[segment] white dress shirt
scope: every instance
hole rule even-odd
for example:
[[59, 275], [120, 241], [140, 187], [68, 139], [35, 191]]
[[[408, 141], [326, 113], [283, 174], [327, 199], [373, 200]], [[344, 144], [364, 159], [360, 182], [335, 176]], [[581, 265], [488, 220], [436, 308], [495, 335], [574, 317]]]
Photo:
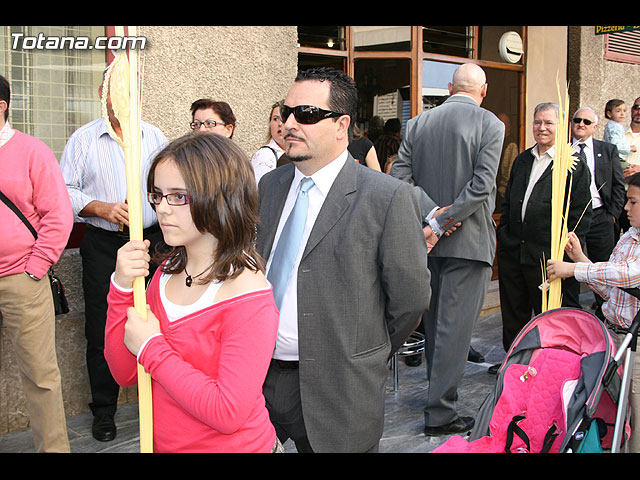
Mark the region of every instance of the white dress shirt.
[[[297, 272], [306, 244], [319, 213], [335, 179], [341, 170], [348, 158], [346, 149], [338, 158], [313, 174], [311, 177], [315, 185], [308, 191], [309, 201], [309, 208], [300, 247], [295, 262], [291, 279], [284, 294], [280, 310], [280, 318], [275, 350], [273, 358], [281, 360], [292, 361], [298, 360], [297, 283]], [[275, 249], [277, 245], [281, 232], [288, 217], [295, 204], [299, 188], [300, 182], [304, 176], [296, 167], [295, 172], [281, 216], [267, 264], [266, 270], [268, 274]]]
[[263, 175], [269, 172], [277, 167], [277, 161], [284, 152], [284, 150], [279, 146], [275, 140], [271, 139], [267, 146], [260, 147], [251, 159], [251, 163], [254, 170], [254, 174], [256, 179], [256, 183], [258, 183]]
[[522, 207], [521, 216], [522, 220], [524, 220], [528, 201], [532, 191], [535, 185], [542, 175], [552, 162], [555, 152], [555, 147], [552, 147], [541, 155], [538, 152], [538, 144], [532, 150], [534, 160], [531, 171], [528, 184], [526, 189]]

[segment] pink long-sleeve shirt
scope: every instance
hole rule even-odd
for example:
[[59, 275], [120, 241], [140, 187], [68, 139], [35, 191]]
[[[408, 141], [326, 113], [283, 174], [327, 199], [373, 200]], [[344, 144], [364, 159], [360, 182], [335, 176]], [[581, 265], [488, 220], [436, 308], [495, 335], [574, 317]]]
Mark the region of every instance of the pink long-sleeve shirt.
[[[151, 376], [152, 389], [154, 452], [270, 452], [276, 440], [275, 430], [270, 421], [262, 392], [262, 387], [274, 348], [278, 324], [278, 314], [271, 288], [246, 293], [217, 303], [170, 323], [160, 300], [159, 286], [160, 268], [148, 287], [147, 302], [159, 321], [162, 334], [151, 338], [144, 346], [138, 356], [140, 363]], [[105, 356], [115, 380], [122, 386], [131, 385], [137, 382], [137, 359], [124, 345], [124, 329], [127, 308], [133, 305], [133, 293], [120, 290], [112, 284], [108, 298], [109, 305], [105, 335]]]
[[16, 206], [30, 222], [38, 234], [37, 240], [18, 217], [0, 201], [0, 224], [2, 228], [2, 253], [0, 257], [0, 277], [27, 272], [41, 278], [45, 276], [50, 266], [57, 262], [68, 241], [73, 224], [73, 215], [69, 196], [57, 161], [52, 151], [40, 140], [16, 130], [13, 135], [0, 149], [0, 189]]

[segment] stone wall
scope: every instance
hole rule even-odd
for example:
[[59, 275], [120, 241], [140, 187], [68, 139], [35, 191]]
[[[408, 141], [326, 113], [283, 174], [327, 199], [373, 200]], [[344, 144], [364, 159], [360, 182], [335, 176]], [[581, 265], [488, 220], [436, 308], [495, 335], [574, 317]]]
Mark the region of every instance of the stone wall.
[[[81, 283], [82, 266], [78, 248], [65, 250], [54, 270], [66, 288], [66, 296], [69, 301], [70, 313], [56, 316], [56, 348], [61, 374], [65, 412], [68, 417], [88, 412], [91, 398], [85, 359], [86, 340], [84, 334], [84, 300]], [[0, 434], [29, 427], [29, 420], [19, 372], [14, 357], [14, 351], [4, 327], [1, 327], [0, 341]], [[137, 399], [136, 386], [121, 389], [119, 402], [129, 402]]]
[[607, 60], [604, 59], [605, 49], [605, 35], [595, 35], [595, 26], [570, 26], [568, 34], [570, 55], [568, 62], [568, 67], [570, 82], [570, 93], [571, 115], [581, 106], [588, 106], [594, 109], [599, 118], [599, 126], [594, 134], [594, 138], [602, 140], [607, 120], [604, 114], [604, 108], [608, 100], [616, 98], [623, 100], [627, 105], [627, 119], [625, 123], [625, 129], [628, 125], [630, 117], [630, 108], [636, 98], [640, 97], [640, 65]]

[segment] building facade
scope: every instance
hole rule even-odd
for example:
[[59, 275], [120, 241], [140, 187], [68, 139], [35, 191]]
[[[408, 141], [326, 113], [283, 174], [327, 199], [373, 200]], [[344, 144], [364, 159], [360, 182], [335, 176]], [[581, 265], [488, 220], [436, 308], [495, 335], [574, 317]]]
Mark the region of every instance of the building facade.
[[[144, 38], [143, 119], [159, 127], [170, 140], [189, 132], [190, 106], [194, 100], [205, 97], [229, 102], [238, 120], [234, 139], [249, 156], [267, 142], [270, 105], [284, 98], [299, 68], [326, 65], [342, 69], [355, 79], [360, 95], [357, 124], [366, 132], [373, 116], [401, 118], [402, 122], [444, 101], [448, 82], [456, 66], [469, 60], [480, 64], [488, 74], [489, 91], [483, 106], [506, 119], [510, 126], [510, 139], [521, 150], [532, 145], [532, 111], [539, 102], [558, 100], [557, 82], [563, 87], [569, 83], [572, 107], [589, 103], [599, 114], [609, 98], [620, 97], [631, 103], [639, 94], [640, 66], [612, 51], [610, 34], [596, 35], [596, 27], [536, 26], [326, 26], [139, 26], [136, 34]], [[43, 139], [59, 158], [69, 135], [80, 126], [100, 116], [98, 90], [109, 56], [108, 45], [115, 45], [113, 26], [4, 26], [0, 28], [0, 73], [12, 83], [12, 98], [9, 121], [13, 127]], [[83, 229], [78, 226], [56, 270], [66, 286], [72, 312], [57, 317], [57, 341], [67, 416], [87, 412], [90, 399], [84, 356], [84, 317], [78, 248]], [[9, 340], [2, 334], [0, 365], [0, 433], [29, 426]], [[122, 401], [135, 400], [135, 389], [124, 390]]]

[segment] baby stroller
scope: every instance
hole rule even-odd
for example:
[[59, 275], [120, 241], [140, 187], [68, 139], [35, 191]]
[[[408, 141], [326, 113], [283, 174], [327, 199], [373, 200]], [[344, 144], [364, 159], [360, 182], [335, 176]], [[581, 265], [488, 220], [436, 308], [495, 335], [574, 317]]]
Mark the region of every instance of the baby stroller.
[[[498, 373], [495, 387], [482, 404], [468, 440], [459, 435], [451, 437], [432, 453], [462, 453], [537, 452], [542, 453], [575, 452], [596, 453], [607, 447], [614, 451], [614, 435], [618, 436], [618, 446], [623, 433], [628, 438], [628, 411], [624, 387], [613, 341], [603, 323], [589, 312], [571, 308], [558, 308], [543, 313], [533, 318], [521, 331], [513, 342]], [[618, 415], [617, 406], [621, 397], [623, 401], [621, 406], [622, 414]]]

